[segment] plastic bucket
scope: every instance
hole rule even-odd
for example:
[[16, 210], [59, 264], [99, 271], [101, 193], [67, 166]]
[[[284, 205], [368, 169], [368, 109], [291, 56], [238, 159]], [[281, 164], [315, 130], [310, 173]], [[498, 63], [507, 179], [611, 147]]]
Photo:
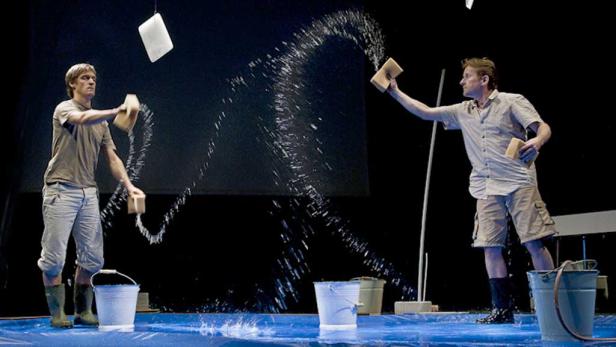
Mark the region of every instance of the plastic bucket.
[[[579, 335], [592, 336], [598, 270], [577, 270], [573, 271], [565, 270], [562, 274], [558, 291], [558, 304], [561, 315], [566, 324]], [[541, 332], [542, 340], [549, 341], [579, 341], [567, 332], [558, 318], [554, 300], [554, 292], [555, 280], [557, 275], [556, 271], [529, 271], [527, 274], [535, 305], [535, 309]]]
[[360, 281], [345, 281], [343, 282], [314, 282], [320, 324], [320, 328], [327, 329], [352, 329], [357, 327], [357, 308], [361, 305], [359, 301]]
[[[114, 270], [101, 270], [91, 276], [91, 284], [94, 290], [99, 323], [98, 331], [113, 331], [130, 332], [134, 331], [134, 322], [136, 311], [137, 300], [139, 291], [139, 285], [131, 278]], [[102, 285], [94, 286], [93, 281], [94, 277], [99, 274], [116, 274], [124, 277], [135, 283], [132, 285]]]
[[386, 281], [385, 280], [372, 277], [363, 276], [351, 279], [360, 281], [360, 288], [359, 301], [364, 304], [358, 308], [358, 314], [381, 314], [382, 308], [382, 302], [384, 286]]

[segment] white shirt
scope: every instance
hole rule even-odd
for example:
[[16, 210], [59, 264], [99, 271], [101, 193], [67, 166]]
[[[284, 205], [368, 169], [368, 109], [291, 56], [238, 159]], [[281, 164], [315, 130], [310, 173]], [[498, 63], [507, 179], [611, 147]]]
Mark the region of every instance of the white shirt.
[[474, 198], [485, 199], [490, 195], [507, 195], [521, 187], [537, 185], [535, 165], [528, 167], [519, 159], [514, 160], [504, 156], [512, 137], [527, 141], [527, 127], [534, 122], [542, 122], [541, 118], [530, 102], [521, 94], [503, 93], [494, 90], [489, 97], [483, 109], [479, 108], [475, 100], [468, 100], [461, 103], [448, 106], [439, 107], [438, 111], [444, 116], [440, 119], [448, 130], [458, 129], [462, 131], [466, 151], [473, 168], [469, 180], [469, 191]]

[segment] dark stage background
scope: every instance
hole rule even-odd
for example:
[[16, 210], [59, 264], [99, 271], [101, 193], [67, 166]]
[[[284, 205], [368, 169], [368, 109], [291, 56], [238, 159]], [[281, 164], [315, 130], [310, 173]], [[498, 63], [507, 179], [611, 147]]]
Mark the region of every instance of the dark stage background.
[[[616, 209], [616, 189], [614, 159], [616, 122], [611, 105], [614, 54], [607, 47], [611, 23], [606, 4], [591, 1], [581, 5], [526, 1], [477, 1], [470, 12], [461, 1], [412, 2], [401, 9], [392, 2], [337, 1], [291, 2], [279, 1], [159, 2], [159, 9], [176, 47], [160, 61], [150, 64], [137, 33], [137, 26], [152, 15], [152, 4], [114, 1], [97, 4], [67, 1], [19, 3], [9, 28], [11, 46], [6, 115], [1, 127], [4, 158], [2, 173], [2, 223], [0, 231], [0, 315], [30, 315], [47, 313], [37, 262], [43, 225], [40, 210], [40, 184], [50, 150], [50, 118], [54, 105], [65, 98], [62, 76], [70, 64], [86, 60], [96, 65], [99, 75], [96, 107], [115, 107], [131, 87], [155, 113], [155, 133], [142, 178], [137, 184], [148, 193], [148, 211], [143, 220], [147, 226], [156, 226], [182, 189], [192, 180], [203, 156], [203, 139], [211, 136], [214, 113], [227, 86], [225, 80], [243, 72], [251, 60], [268, 55], [311, 20], [340, 9], [363, 9], [381, 25], [385, 38], [385, 55], [393, 57], [406, 69], [397, 81], [403, 91], [431, 105], [435, 103], [441, 68], [447, 70], [442, 104], [460, 102], [460, 61], [467, 56], [488, 56], [495, 60], [500, 73], [500, 90], [525, 94], [552, 128], [554, 134], [537, 161], [540, 189], [552, 215]], [[256, 287], [270, 291], [283, 245], [281, 220], [293, 218], [292, 210], [271, 211], [273, 198], [285, 205], [294, 197], [272, 185], [262, 146], [250, 123], [235, 122], [222, 132], [210, 173], [171, 224], [162, 244], [150, 246], [134, 226], [134, 219], [119, 212], [105, 239], [106, 268], [115, 268], [135, 278], [157, 308], [174, 311], [206, 310], [218, 298], [230, 304], [224, 307], [242, 309], [253, 299]], [[415, 285], [417, 274], [417, 257], [425, 173], [432, 125], [407, 114], [402, 107], [367, 83], [374, 69], [362, 53], [341, 41], [329, 44], [312, 69], [331, 73], [330, 84], [318, 81], [325, 113], [343, 114], [328, 123], [330, 145], [323, 150], [335, 169], [323, 179], [322, 193], [331, 198], [333, 208], [347, 221], [349, 230]], [[427, 223], [426, 250], [431, 258], [426, 297], [446, 310], [472, 310], [489, 307], [489, 295], [482, 253], [469, 247], [475, 203], [467, 191], [469, 168], [460, 133], [438, 129]], [[317, 312], [311, 281], [349, 279], [360, 275], [379, 276], [363, 264], [364, 257], [349, 250], [331, 230], [316, 221], [306, 261], [311, 271], [295, 284], [300, 300], [289, 300], [287, 312]], [[615, 233], [588, 237], [588, 256], [598, 260], [601, 272], [608, 275], [611, 288], [615, 286]], [[531, 266], [529, 257], [514, 236], [510, 256], [519, 309], [528, 309], [525, 271]], [[581, 258], [581, 239], [572, 236], [561, 241], [561, 260]], [[105, 204], [113, 188], [105, 160], [100, 159], [101, 202]], [[385, 288], [384, 309], [389, 312], [402, 293], [390, 283]], [[64, 278], [74, 271], [74, 249], [70, 248]], [[616, 303], [599, 299], [599, 310], [615, 312]], [[127, 142], [116, 129], [113, 136], [124, 154]], [[342, 91], [346, 103], [327, 98]], [[250, 114], [267, 112], [258, 108], [245, 111]]]

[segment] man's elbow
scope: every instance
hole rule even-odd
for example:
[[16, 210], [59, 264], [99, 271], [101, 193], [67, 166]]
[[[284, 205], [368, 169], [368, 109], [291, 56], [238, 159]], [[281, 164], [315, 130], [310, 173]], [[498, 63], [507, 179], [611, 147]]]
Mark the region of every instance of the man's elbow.
[[551, 128], [547, 123], [543, 122], [542, 122], [540, 126], [540, 131], [544, 132], [548, 137], [552, 134]]
[[547, 123], [543, 122], [538, 127], [537, 135], [541, 140], [543, 144], [547, 143], [550, 138], [552, 134], [550, 126]]

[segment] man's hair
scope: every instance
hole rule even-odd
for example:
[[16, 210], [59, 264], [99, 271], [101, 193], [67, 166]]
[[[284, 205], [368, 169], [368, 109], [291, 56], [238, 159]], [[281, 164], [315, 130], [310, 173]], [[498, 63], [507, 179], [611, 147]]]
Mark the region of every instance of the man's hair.
[[66, 89], [67, 93], [70, 98], [73, 98], [73, 90], [70, 84], [83, 73], [89, 71], [93, 72], [96, 76], [96, 71], [93, 65], [85, 63], [79, 63], [81, 64], [76, 64], [70, 67], [66, 73], [65, 77], [65, 81]]
[[490, 90], [497, 89], [497, 79], [495, 63], [487, 57], [482, 58], [467, 58], [462, 61], [462, 68], [464, 69], [469, 66], [475, 69], [479, 76], [489, 76], [489, 81], [488, 86]]

